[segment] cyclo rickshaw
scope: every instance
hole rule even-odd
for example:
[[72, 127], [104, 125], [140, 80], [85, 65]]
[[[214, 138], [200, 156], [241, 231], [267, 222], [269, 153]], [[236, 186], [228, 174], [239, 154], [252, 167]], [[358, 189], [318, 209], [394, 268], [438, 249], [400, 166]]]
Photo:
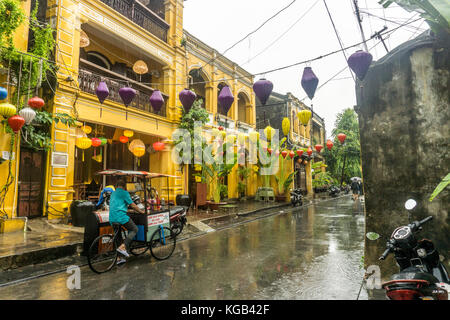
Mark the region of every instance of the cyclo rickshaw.
[[[169, 177], [177, 178], [177, 176], [141, 171], [109, 170], [97, 172], [98, 175], [122, 177], [129, 177], [133, 179], [134, 183], [127, 183], [127, 190], [129, 185], [134, 186], [134, 190], [129, 191], [133, 194], [132, 199], [141, 209], [145, 211], [145, 214], [140, 214], [129, 208], [127, 215], [134, 221], [138, 228], [138, 233], [130, 244], [130, 250], [133, 255], [138, 256], [150, 249], [151, 255], [158, 260], [164, 260], [169, 258], [172, 254], [176, 245], [176, 237], [181, 231], [177, 227], [171, 228], [171, 222], [173, 216], [185, 223], [185, 217], [187, 208], [181, 207], [170, 208], [170, 203], [166, 206], [153, 202], [148, 199], [148, 194], [153, 188], [151, 186], [151, 179], [166, 177], [168, 190], [169, 190]], [[118, 256], [117, 250], [125, 236], [126, 229], [119, 224], [114, 223], [111, 227], [99, 231], [99, 236], [94, 239], [91, 244], [87, 255], [90, 268], [97, 273], [101, 273], [109, 271], [116, 263]], [[109, 201], [105, 201], [105, 204], [99, 207], [94, 213], [102, 223], [109, 222]], [[141, 197], [138, 193], [142, 194], [144, 201], [141, 201]]]

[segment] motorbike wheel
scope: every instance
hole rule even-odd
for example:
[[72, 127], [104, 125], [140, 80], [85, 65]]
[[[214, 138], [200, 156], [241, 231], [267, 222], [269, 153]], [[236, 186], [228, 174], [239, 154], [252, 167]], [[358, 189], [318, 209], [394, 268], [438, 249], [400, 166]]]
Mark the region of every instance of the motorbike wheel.
[[182, 221], [178, 220], [176, 221], [174, 221], [172, 225], [171, 223], [171, 228], [174, 235], [174, 236], [178, 236], [182, 232], [184, 227], [184, 223]]

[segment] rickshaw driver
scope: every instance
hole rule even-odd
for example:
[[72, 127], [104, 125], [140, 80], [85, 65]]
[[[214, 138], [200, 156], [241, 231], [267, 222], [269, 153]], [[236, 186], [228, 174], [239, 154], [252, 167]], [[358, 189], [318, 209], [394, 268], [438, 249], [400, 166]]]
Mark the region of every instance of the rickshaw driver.
[[127, 210], [129, 206], [141, 214], [145, 214], [145, 211], [140, 209], [132, 200], [128, 191], [126, 191], [126, 181], [123, 179], [119, 179], [116, 184], [116, 189], [111, 195], [110, 202], [109, 215], [109, 219], [110, 223], [119, 223], [127, 229], [128, 233], [126, 238], [119, 248], [117, 248], [117, 251], [126, 257], [129, 257], [130, 248], [129, 247], [132, 240], [138, 232], [138, 229], [136, 225], [133, 221], [127, 214]]

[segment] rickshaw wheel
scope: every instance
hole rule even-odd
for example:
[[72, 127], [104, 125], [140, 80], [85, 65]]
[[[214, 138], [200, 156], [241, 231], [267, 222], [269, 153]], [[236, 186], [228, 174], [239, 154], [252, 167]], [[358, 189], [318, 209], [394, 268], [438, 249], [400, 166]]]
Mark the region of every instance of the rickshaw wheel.
[[118, 254], [116, 250], [117, 246], [114, 236], [110, 234], [105, 234], [97, 237], [92, 243], [89, 249], [88, 256], [88, 263], [91, 270], [97, 273], [103, 273], [108, 271], [115, 265], [117, 258]]
[[[176, 236], [170, 228], [166, 227], [160, 227], [154, 232], [151, 238], [150, 243], [150, 250], [153, 257], [158, 260], [164, 260], [169, 258], [172, 254], [175, 248], [176, 244]], [[164, 235], [164, 237], [161, 236]]]
[[150, 247], [146, 244], [141, 242], [132, 241], [130, 245], [130, 251], [134, 256], [138, 256], [144, 254], [149, 248]]

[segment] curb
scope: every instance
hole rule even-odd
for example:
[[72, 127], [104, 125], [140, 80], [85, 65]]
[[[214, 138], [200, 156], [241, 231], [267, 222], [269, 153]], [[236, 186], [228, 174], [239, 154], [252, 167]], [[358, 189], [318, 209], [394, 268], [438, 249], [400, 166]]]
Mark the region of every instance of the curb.
[[0, 257], [0, 270], [5, 271], [22, 267], [34, 264], [44, 263], [78, 253], [82, 248], [83, 243], [76, 242], [71, 244], [62, 246], [37, 250], [9, 256]]

